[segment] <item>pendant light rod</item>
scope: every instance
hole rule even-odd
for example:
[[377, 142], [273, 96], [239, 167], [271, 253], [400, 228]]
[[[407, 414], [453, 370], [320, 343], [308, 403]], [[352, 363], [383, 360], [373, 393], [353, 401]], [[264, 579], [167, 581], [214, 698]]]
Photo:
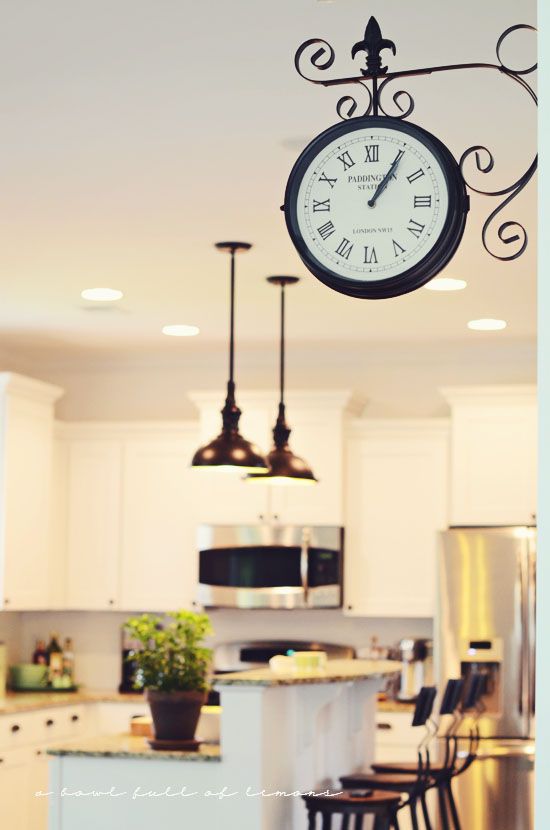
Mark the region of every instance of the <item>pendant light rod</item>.
[[234, 372], [235, 340], [234, 332], [235, 326], [235, 285], [236, 281], [235, 272], [235, 256], [238, 251], [247, 251], [252, 247], [250, 243], [240, 242], [221, 242], [216, 244], [216, 249], [230, 253], [230, 293], [229, 348], [229, 374], [227, 386], [227, 393], [226, 404], [224, 408], [224, 419], [227, 419], [227, 425], [230, 426], [231, 414], [236, 409], [235, 402], [235, 391]]
[[279, 354], [280, 358], [279, 387], [280, 396], [279, 401], [278, 416], [274, 432], [275, 443], [277, 447], [282, 447], [287, 444], [290, 434], [290, 430], [286, 424], [285, 413], [285, 333], [286, 312], [285, 299], [285, 286], [297, 283], [300, 278], [291, 276], [271, 276], [266, 279], [269, 283], [281, 286], [280, 311], [280, 347]]

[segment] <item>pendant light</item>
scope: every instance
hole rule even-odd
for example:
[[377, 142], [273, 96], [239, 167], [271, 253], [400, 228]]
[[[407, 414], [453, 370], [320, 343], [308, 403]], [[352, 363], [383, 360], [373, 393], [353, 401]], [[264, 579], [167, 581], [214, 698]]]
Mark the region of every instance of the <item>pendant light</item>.
[[276, 484], [287, 485], [297, 484], [302, 485], [316, 484], [317, 480], [308, 464], [301, 458], [295, 455], [291, 450], [288, 443], [291, 430], [286, 421], [284, 396], [285, 378], [285, 286], [298, 283], [299, 278], [291, 276], [271, 276], [266, 279], [269, 283], [280, 287], [281, 291], [280, 360], [280, 396], [277, 421], [273, 430], [274, 446], [266, 458], [270, 468], [267, 475], [258, 476], [253, 474], [247, 476], [247, 481], [262, 481], [270, 485]]
[[235, 397], [234, 366], [234, 321], [235, 289], [235, 256], [237, 252], [249, 251], [251, 244], [242, 242], [221, 242], [216, 244], [216, 249], [230, 253], [230, 327], [229, 350], [229, 379], [227, 385], [227, 395], [222, 412], [222, 432], [208, 444], [198, 449], [193, 458], [191, 466], [196, 469], [229, 470], [238, 472], [263, 474], [268, 472], [268, 465], [259, 448], [242, 437], [239, 431], [239, 422], [241, 411], [236, 404]]

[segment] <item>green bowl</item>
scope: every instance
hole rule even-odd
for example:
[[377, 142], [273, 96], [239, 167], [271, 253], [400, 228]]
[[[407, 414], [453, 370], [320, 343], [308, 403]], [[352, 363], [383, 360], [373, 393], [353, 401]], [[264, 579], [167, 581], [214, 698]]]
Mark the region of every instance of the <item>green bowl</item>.
[[20, 690], [31, 689], [47, 685], [48, 677], [48, 667], [44, 665], [21, 663], [12, 666], [10, 670], [10, 684], [12, 688]]

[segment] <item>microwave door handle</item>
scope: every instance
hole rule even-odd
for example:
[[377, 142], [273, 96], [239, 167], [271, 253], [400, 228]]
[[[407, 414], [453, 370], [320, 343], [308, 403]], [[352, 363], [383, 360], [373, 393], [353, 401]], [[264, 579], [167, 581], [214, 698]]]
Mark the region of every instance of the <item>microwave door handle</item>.
[[303, 528], [302, 535], [302, 539], [300, 559], [300, 571], [302, 588], [304, 593], [304, 604], [307, 605], [309, 587], [308, 582], [309, 553], [310, 551], [310, 533], [309, 528]]

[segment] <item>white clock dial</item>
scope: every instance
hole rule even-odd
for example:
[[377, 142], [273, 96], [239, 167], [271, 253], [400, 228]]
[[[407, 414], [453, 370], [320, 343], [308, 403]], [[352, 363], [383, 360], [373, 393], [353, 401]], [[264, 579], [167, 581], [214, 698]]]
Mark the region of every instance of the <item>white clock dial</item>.
[[448, 185], [439, 161], [429, 148], [413, 135], [376, 124], [370, 127], [351, 130], [326, 145], [308, 166], [301, 181], [297, 196], [296, 211], [297, 223], [304, 243], [321, 266], [350, 280], [365, 282], [391, 279], [414, 267], [430, 253], [443, 232], [449, 209]]

